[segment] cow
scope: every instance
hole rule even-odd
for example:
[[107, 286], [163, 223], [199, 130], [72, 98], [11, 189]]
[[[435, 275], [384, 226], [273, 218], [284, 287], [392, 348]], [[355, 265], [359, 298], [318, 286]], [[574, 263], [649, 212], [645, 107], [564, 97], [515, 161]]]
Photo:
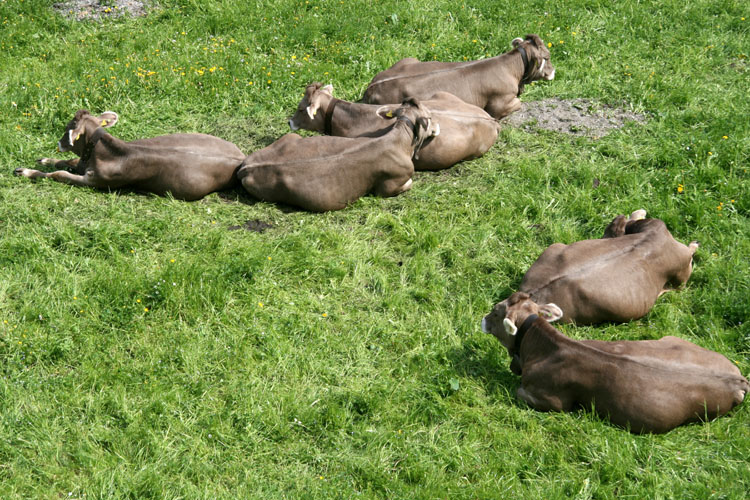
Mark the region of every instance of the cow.
[[564, 335], [547, 321], [539, 305], [525, 292], [516, 292], [482, 319], [482, 330], [495, 336], [507, 350], [512, 359], [511, 370], [522, 378], [516, 396], [539, 411], [572, 411], [579, 408], [592, 410], [601, 417], [634, 433], [664, 433], [684, 423], [715, 418], [726, 413], [744, 400], [750, 385], [735, 365], [722, 355], [673, 336], [666, 336], [657, 340], [623, 341], [575, 340]]
[[426, 99], [437, 91], [446, 91], [469, 103], [482, 108], [495, 118], [500, 119], [520, 109], [521, 105], [519, 98], [526, 84], [539, 80], [554, 80], [555, 69], [550, 62], [550, 52], [538, 35], [530, 34], [524, 39], [516, 38], [511, 41], [512, 51], [487, 59], [462, 62], [443, 62], [435, 61], [421, 62], [414, 58], [402, 59], [388, 69], [377, 74], [368, 86], [361, 100], [366, 103], [381, 104], [400, 102], [406, 95]]
[[686, 246], [674, 239], [663, 221], [645, 217], [646, 210], [636, 210], [628, 217], [619, 214], [606, 228], [602, 238], [578, 241], [568, 245], [556, 243], [548, 247], [532, 265], [522, 279], [519, 290], [528, 294], [541, 308], [541, 314], [550, 321], [572, 322], [583, 325], [605, 322], [624, 322], [639, 318], [648, 313], [660, 295], [685, 283], [692, 272], [692, 257], [699, 245], [695, 240]]
[[[414, 158], [414, 167], [416, 171], [446, 169], [461, 161], [480, 157], [494, 144], [500, 129], [498, 122], [483, 110], [462, 100], [447, 92], [436, 92], [426, 100], [421, 101], [422, 105], [431, 112], [433, 121], [439, 123], [441, 135], [426, 143]], [[394, 116], [391, 107], [344, 101], [332, 96], [333, 86], [314, 83], [306, 87], [305, 93], [289, 123], [291, 130], [305, 129], [336, 136], [351, 137], [377, 137], [387, 132], [393, 124]]]
[[382, 197], [395, 196], [411, 188], [414, 169], [412, 157], [422, 144], [440, 133], [439, 125], [432, 121], [430, 113], [416, 99], [409, 99], [393, 111], [395, 121], [388, 132], [378, 137], [363, 137], [355, 138], [324, 136], [302, 137], [291, 132], [269, 146], [249, 155], [244, 161], [237, 175], [245, 189], [253, 196], [264, 201], [279, 202], [317, 212], [340, 210], [371, 191]]
[[26, 168], [16, 168], [14, 174], [30, 178], [50, 178], [59, 182], [102, 189], [114, 189], [125, 188], [162, 195], [169, 193], [175, 198], [190, 201], [200, 199], [212, 192], [227, 189], [237, 185], [236, 171], [245, 157], [238, 147], [227, 141], [207, 134], [174, 134], [126, 142], [112, 136], [106, 129], [114, 125], [119, 118], [116, 112], [107, 111], [98, 116], [92, 115], [88, 110], [80, 109], [68, 124], [62, 137], [58, 143], [58, 150], [62, 152], [73, 151], [79, 157], [69, 160], [42, 158], [36, 162], [42, 165], [50, 165], [58, 170], [48, 173]]

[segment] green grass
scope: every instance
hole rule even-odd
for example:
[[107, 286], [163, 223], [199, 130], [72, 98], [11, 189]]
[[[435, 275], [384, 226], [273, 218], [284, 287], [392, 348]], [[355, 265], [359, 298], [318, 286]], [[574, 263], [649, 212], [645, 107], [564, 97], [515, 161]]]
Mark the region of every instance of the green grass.
[[[73, 23], [53, 13], [47, 0], [0, 1], [0, 229], [0, 498], [609, 498], [742, 499], [750, 489], [750, 411], [747, 404], [717, 421], [681, 427], [661, 436], [634, 436], [586, 413], [550, 414], [534, 411], [513, 396], [518, 385], [504, 350], [478, 327], [483, 314], [517, 287], [524, 272], [548, 244], [597, 237], [615, 215], [642, 208], [665, 221], [678, 241], [700, 240], [695, 272], [685, 288], [662, 297], [648, 317], [630, 324], [560, 329], [575, 338], [644, 339], [674, 334], [724, 354], [750, 373], [750, 275], [748, 69], [750, 10], [734, 1], [593, 2], [430, 2], [287, 0], [269, 2], [164, 0], [145, 18]], [[584, 97], [646, 113], [648, 123], [628, 126], [598, 140], [505, 128], [487, 156], [440, 173], [417, 173], [412, 191], [393, 199], [365, 197], [339, 213], [312, 214], [254, 201], [240, 191], [192, 203], [132, 193], [111, 193], [13, 177], [12, 170], [51, 155], [66, 123], [79, 108], [120, 113], [114, 135], [127, 140], [178, 132], [205, 132], [230, 140], [248, 154], [287, 132], [286, 122], [310, 80], [334, 84], [336, 96], [356, 101], [374, 74], [406, 56], [444, 60], [476, 59], [505, 52], [512, 38], [535, 32], [550, 44], [557, 79], [528, 86], [522, 100]], [[275, 227], [262, 234], [227, 229], [254, 218], [269, 222]]]

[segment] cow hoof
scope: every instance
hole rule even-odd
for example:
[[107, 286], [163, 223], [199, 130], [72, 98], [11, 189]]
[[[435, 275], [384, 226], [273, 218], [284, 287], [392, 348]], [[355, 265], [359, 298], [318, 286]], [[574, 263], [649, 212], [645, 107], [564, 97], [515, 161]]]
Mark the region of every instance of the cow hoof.
[[24, 176], [25, 170], [27, 169], [23, 168], [16, 168], [14, 171], [14, 175], [19, 176]]

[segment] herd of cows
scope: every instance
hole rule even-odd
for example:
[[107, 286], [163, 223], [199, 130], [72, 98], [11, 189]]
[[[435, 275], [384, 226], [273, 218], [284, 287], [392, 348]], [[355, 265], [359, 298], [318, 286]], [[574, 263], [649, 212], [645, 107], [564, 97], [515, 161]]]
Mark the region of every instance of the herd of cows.
[[[464, 160], [479, 157], [493, 146], [499, 131], [498, 120], [521, 108], [519, 97], [526, 83], [555, 78], [549, 50], [536, 34], [512, 40], [512, 51], [492, 58], [465, 62], [424, 62], [405, 58], [373, 78], [360, 102], [348, 102], [333, 98], [331, 85], [310, 84], [289, 124], [291, 129], [315, 130], [326, 135], [303, 137], [291, 132], [270, 145], [247, 156], [229, 141], [205, 134], [177, 134], [124, 142], [105, 131], [119, 120], [114, 111], [95, 116], [80, 109], [66, 127], [57, 149], [76, 153], [73, 160], [39, 159], [38, 164], [55, 166], [53, 173], [19, 167], [14, 173], [31, 178], [49, 177], [60, 182], [103, 189], [127, 188], [193, 200], [240, 184], [255, 198], [321, 212], [341, 209], [367, 193], [393, 197], [411, 188], [414, 170], [442, 170]], [[750, 386], [737, 367], [724, 356], [675, 337], [640, 341], [574, 341], [549, 324], [557, 320], [579, 324], [629, 321], [646, 315], [661, 294], [686, 282], [692, 271], [692, 257], [699, 244], [679, 244], [661, 220], [645, 218], [645, 210], [637, 210], [628, 217], [620, 214], [606, 228], [602, 238], [549, 246], [523, 277], [520, 290], [498, 304], [482, 321], [482, 330], [494, 335], [511, 355], [511, 370], [522, 377], [517, 396], [538, 410], [570, 411], [580, 407], [593, 408], [599, 415], [634, 432], [665, 432], [683, 423], [720, 416], [742, 402]]]

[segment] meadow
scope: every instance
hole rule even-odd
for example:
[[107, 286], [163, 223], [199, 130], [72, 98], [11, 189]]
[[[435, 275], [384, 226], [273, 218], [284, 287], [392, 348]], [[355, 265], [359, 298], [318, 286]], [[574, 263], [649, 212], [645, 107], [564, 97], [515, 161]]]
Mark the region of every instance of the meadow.
[[[0, 497], [57, 499], [412, 498], [745, 499], [750, 489], [750, 408], [747, 402], [719, 420], [680, 427], [664, 435], [633, 435], [588, 413], [555, 414], [535, 411], [514, 397], [519, 383], [499, 342], [479, 329], [482, 315], [516, 289], [526, 269], [550, 243], [599, 237], [612, 217], [641, 208], [665, 221], [678, 242], [700, 241], [693, 274], [684, 288], [661, 297], [649, 316], [629, 324], [558, 328], [573, 338], [654, 339], [673, 334], [722, 353], [750, 374], [750, 221], [750, 124], [747, 101], [750, 90], [750, 8], [739, 1], [477, 1], [309, 0], [240, 1], [158, 0], [144, 17], [106, 17], [100, 21], [69, 20], [43, 0], [0, 0]], [[310, 82], [332, 83], [335, 97], [357, 101], [375, 73], [402, 59], [473, 60], [507, 52], [512, 38], [536, 32], [549, 44], [557, 78], [527, 86], [521, 101], [586, 98], [646, 115], [647, 119], [596, 139], [504, 126], [496, 145], [482, 158], [436, 173], [416, 173], [412, 190], [395, 198], [364, 197], [341, 212], [314, 214], [256, 201], [239, 189], [190, 202], [130, 192], [107, 192], [15, 177], [12, 170], [46, 156], [63, 157], [54, 147], [75, 110], [114, 111], [121, 117], [111, 134], [126, 140], [180, 132], [203, 132], [232, 141], [248, 154], [288, 132], [287, 120]], [[272, 225], [263, 232], [229, 228], [249, 221]]]

